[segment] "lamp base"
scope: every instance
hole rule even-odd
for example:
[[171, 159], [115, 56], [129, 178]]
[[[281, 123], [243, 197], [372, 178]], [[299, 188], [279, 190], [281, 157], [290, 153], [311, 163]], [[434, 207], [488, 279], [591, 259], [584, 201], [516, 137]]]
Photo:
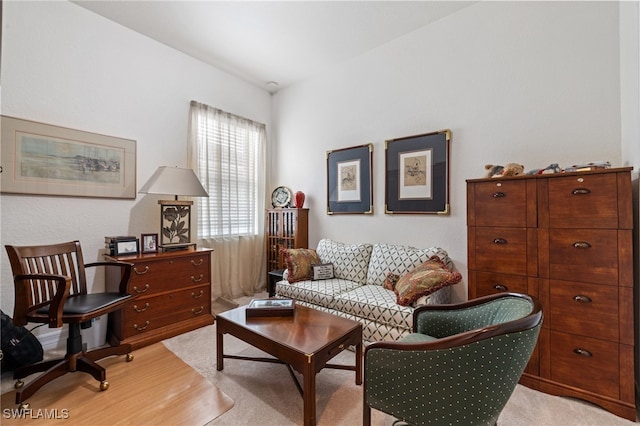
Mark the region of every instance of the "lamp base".
[[186, 250], [192, 248], [195, 250], [197, 246], [196, 243], [188, 243], [186, 244], [176, 244], [170, 245], [160, 246], [160, 249], [164, 252], [170, 252], [175, 251]]

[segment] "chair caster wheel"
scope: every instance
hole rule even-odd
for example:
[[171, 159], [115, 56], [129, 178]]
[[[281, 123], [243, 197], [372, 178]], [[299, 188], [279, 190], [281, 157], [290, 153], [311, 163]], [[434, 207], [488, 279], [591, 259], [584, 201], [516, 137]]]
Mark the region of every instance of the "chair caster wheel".
[[19, 404], [19, 410], [29, 410], [30, 408], [30, 404], [27, 402], [23, 402]]
[[24, 385], [24, 381], [20, 380], [17, 380], [14, 385], [15, 390], [16, 389], [19, 389], [23, 387]]
[[131, 353], [127, 353], [129, 354], [126, 354], [126, 362], [129, 362], [133, 361], [134, 357], [135, 356]]
[[105, 380], [100, 382], [100, 391], [106, 391], [109, 387], [109, 382]]

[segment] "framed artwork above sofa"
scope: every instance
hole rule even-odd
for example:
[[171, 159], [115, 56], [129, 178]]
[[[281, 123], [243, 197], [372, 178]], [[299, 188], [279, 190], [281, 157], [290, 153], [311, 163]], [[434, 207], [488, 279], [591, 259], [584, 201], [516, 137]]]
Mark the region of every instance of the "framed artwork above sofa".
[[385, 141], [385, 213], [390, 214], [401, 213], [434, 214], [449, 215], [449, 145], [451, 137], [451, 131], [447, 129], [439, 131], [412, 136], [398, 138]]

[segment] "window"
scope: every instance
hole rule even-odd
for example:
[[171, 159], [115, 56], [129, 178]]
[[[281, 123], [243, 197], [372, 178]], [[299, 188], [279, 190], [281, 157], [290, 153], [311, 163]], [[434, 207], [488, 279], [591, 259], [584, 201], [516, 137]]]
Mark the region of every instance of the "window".
[[225, 236], [254, 235], [261, 233], [260, 224], [264, 208], [265, 152], [266, 126], [238, 116], [192, 101], [190, 119], [190, 154], [192, 166], [209, 194], [208, 198], [197, 199], [197, 239], [205, 239]]

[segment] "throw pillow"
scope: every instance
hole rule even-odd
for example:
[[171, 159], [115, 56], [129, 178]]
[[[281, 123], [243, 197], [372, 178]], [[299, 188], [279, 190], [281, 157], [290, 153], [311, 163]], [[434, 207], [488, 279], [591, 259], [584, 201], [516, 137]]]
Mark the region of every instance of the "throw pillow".
[[369, 285], [384, 285], [386, 274], [390, 272], [400, 276], [412, 270], [412, 269], [425, 262], [434, 255], [438, 255], [443, 260], [448, 260], [448, 255], [446, 251], [438, 247], [422, 248], [417, 248], [408, 246], [380, 243], [375, 243], [373, 247], [368, 267], [366, 282]]
[[400, 277], [400, 276], [391, 272], [388, 272], [385, 279], [383, 283], [383, 288], [393, 291], [395, 290], [395, 287]]
[[328, 263], [326, 264], [315, 264], [311, 265], [312, 267], [312, 280], [319, 280], [334, 279], [334, 273], [333, 264]]
[[281, 252], [284, 257], [284, 260], [287, 267], [288, 275], [287, 279], [289, 283], [294, 283], [300, 281], [311, 279], [312, 273], [312, 264], [320, 263], [319, 257], [314, 249], [281, 249]]
[[446, 286], [458, 283], [462, 278], [461, 273], [450, 271], [441, 259], [437, 256], [432, 256], [429, 260], [418, 266], [409, 272], [401, 276], [394, 288], [397, 298], [397, 304], [404, 306], [408, 306], [412, 304], [422, 297], [430, 294]]

